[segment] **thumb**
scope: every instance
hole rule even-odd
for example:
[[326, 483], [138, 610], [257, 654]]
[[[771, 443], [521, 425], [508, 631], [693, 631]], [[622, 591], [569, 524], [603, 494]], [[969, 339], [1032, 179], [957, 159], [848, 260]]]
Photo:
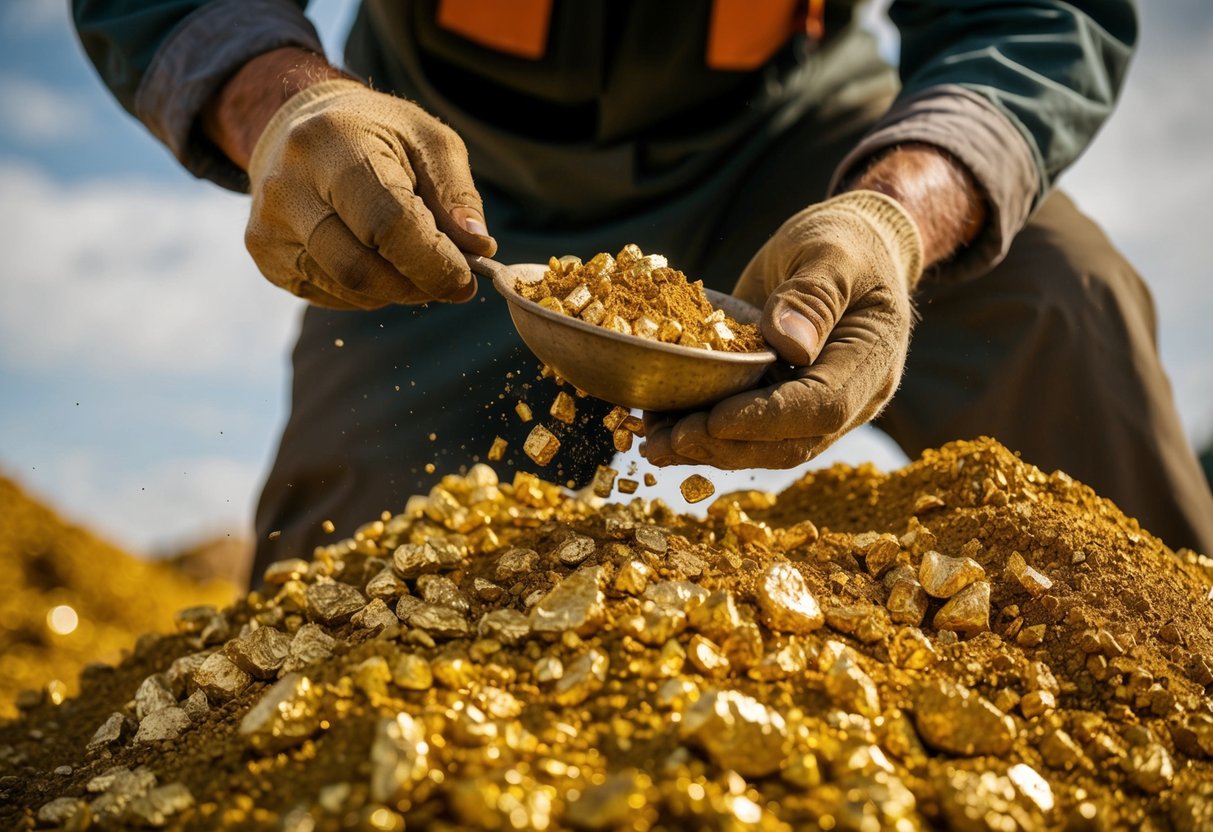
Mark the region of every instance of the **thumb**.
[[766, 302], [761, 323], [762, 335], [784, 360], [796, 366], [807, 366], [816, 360], [841, 315], [847, 306], [848, 298], [839, 282], [802, 274], [779, 285]]

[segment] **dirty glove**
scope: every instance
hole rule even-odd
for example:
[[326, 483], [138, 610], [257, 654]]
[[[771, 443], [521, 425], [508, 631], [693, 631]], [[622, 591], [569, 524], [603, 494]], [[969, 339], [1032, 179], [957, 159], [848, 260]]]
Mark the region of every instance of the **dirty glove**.
[[316, 304], [329, 307], [371, 309], [393, 304], [468, 300], [477, 288], [461, 251], [490, 256], [497, 247], [484, 226], [482, 200], [474, 186], [464, 143], [453, 131], [415, 105], [349, 80], [332, 80], [315, 84], [292, 96], [279, 108], [256, 143], [249, 166], [252, 204], [245, 245], [269, 281]]
[[896, 391], [906, 357], [912, 319], [910, 293], [922, 273], [923, 247], [914, 221], [896, 201], [875, 191], [852, 191], [803, 210], [785, 222], [748, 264], [733, 293], [764, 310], [760, 327], [765, 338], [784, 360], [797, 367], [788, 381], [726, 398], [707, 411], [686, 415], [671, 424], [652, 413], [644, 455], [655, 464], [708, 464], [721, 468], [788, 468], [813, 458], [847, 431], [872, 419]]

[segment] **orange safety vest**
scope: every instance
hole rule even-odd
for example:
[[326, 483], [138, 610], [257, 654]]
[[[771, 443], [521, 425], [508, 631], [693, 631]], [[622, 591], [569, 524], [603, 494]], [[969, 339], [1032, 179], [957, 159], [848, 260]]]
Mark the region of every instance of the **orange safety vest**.
[[[764, 64], [796, 33], [802, 31], [817, 41], [823, 36], [824, 0], [714, 0], [705, 55], [706, 64], [713, 69], [741, 71], [756, 69]], [[553, 0], [439, 0], [437, 21], [440, 26], [482, 46], [512, 55], [533, 60], [541, 58], [546, 49]]]

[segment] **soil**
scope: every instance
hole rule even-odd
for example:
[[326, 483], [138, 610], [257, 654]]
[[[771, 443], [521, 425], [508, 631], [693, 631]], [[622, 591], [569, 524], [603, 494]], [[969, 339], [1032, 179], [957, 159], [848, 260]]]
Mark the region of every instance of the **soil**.
[[[205, 829], [691, 829], [1211, 829], [1213, 814], [1213, 561], [1194, 552], [1173, 552], [1108, 501], [1061, 473], [1042, 473], [990, 439], [950, 443], [893, 472], [840, 465], [810, 473], [778, 496], [747, 491], [715, 498], [705, 519], [676, 515], [657, 501], [609, 505], [574, 498], [525, 474], [497, 485], [480, 465], [465, 478], [451, 476], [397, 519], [367, 525], [350, 541], [319, 550], [315, 565], [280, 569], [278, 593], [250, 594], [219, 615], [231, 635], [269, 625], [290, 633], [330, 613], [300, 600], [304, 589], [331, 580], [361, 589], [395, 557], [403, 597], [390, 624], [321, 623], [336, 640], [332, 655], [301, 667], [316, 697], [279, 710], [287, 727], [268, 750], [245, 717], [274, 686], [273, 675], [201, 714], [175, 740], [136, 744], [129, 736], [92, 752], [85, 745], [112, 712], [135, 718], [131, 701], [142, 682], [184, 655], [233, 648], [197, 632], [143, 639], [119, 665], [86, 673], [81, 696], [32, 706], [0, 729], [0, 828], [35, 828], [40, 807], [57, 798], [77, 798], [73, 828], [125, 828], [147, 817], [134, 809], [106, 815], [86, 784], [112, 767], [149, 768], [159, 784], [184, 784], [193, 801], [157, 819], [168, 828]], [[929, 552], [976, 561], [989, 585], [988, 626], [956, 631], [937, 626], [945, 598], [932, 598], [919, 628], [889, 619], [889, 574], [920, 575]], [[770, 606], [767, 577], [791, 566], [826, 613], [824, 627]], [[514, 641], [493, 631], [461, 637], [452, 618], [476, 627], [486, 612], [529, 609], [529, 631]], [[463, 556], [402, 569], [398, 546], [427, 542]], [[404, 655], [424, 658], [434, 683], [415, 685], [397, 670]], [[415, 595], [446, 610], [442, 626], [420, 627]], [[882, 573], [873, 539], [886, 532], [893, 569]], [[716, 594], [694, 599], [694, 586]]]

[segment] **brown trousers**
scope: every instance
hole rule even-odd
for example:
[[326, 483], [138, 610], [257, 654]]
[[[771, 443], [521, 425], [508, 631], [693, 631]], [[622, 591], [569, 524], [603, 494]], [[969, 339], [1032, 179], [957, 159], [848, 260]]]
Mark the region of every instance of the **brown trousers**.
[[[1000, 265], [982, 277], [948, 286], [923, 282], [916, 300], [922, 318], [915, 331], [901, 389], [877, 423], [911, 456], [957, 438], [991, 435], [1046, 471], [1060, 469], [1097, 490], [1170, 545], [1213, 553], [1213, 498], [1181, 426], [1157, 352], [1154, 308], [1146, 285], [1094, 224], [1059, 192], [1047, 198]], [[516, 400], [526, 399], [542, 417], [556, 389], [536, 378], [536, 361], [519, 343], [500, 299], [486, 287], [472, 303], [350, 313], [308, 308], [295, 351], [292, 411], [257, 511], [256, 583], [268, 562], [287, 557], [309, 557], [314, 546], [339, 539], [384, 510], [399, 512], [409, 495], [427, 492], [440, 476], [482, 460], [496, 435], [510, 441], [510, 455], [496, 466], [505, 479], [514, 467], [537, 470], [519, 451], [528, 429], [512, 412]], [[505, 262], [545, 262], [549, 255], [616, 250], [628, 241], [668, 255], [672, 263], [711, 286], [728, 290], [753, 252], [786, 217], [824, 195], [832, 169], [890, 102], [896, 83], [886, 68], [871, 68], [788, 128], [747, 145], [702, 184], [653, 206], [590, 227], [553, 229], [538, 226], [525, 206], [484, 185], [487, 216]], [[560, 460], [541, 472], [546, 478], [583, 484], [611, 454], [605, 430], [563, 430]], [[602, 404], [580, 399], [581, 412], [598, 413]], [[338, 532], [327, 536], [320, 526], [333, 520]]]

